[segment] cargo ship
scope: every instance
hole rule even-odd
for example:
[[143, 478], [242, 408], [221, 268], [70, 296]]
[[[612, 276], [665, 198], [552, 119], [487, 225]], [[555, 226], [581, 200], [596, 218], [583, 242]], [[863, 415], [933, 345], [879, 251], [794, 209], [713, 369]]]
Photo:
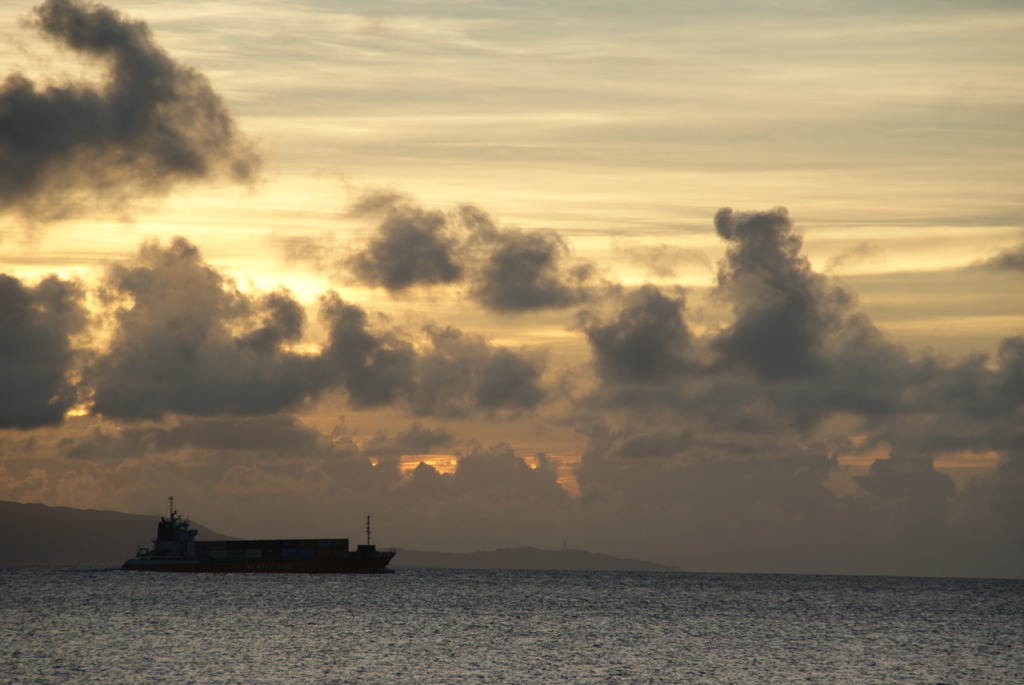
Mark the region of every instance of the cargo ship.
[[396, 552], [385, 550], [377, 550], [370, 537], [370, 517], [366, 522], [367, 544], [359, 544], [354, 551], [350, 551], [348, 538], [196, 541], [197, 530], [191, 529], [188, 519], [179, 516], [170, 497], [169, 517], [161, 517], [152, 548], [139, 548], [135, 557], [124, 562], [121, 569], [141, 571], [221, 573], [389, 573], [393, 571], [387, 567]]

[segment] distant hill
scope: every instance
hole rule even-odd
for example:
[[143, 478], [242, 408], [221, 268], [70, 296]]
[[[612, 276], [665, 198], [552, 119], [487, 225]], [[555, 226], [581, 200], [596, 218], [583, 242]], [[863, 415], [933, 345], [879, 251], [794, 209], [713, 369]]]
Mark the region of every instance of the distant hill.
[[[155, 533], [159, 516], [127, 514], [113, 511], [88, 510], [0, 501], [0, 566], [49, 565], [118, 566], [134, 554], [137, 546], [148, 546]], [[400, 550], [390, 566], [398, 568], [510, 569], [555, 570], [671, 571], [680, 571], [676, 567], [578, 550], [544, 550], [528, 547], [483, 552], [455, 553]], [[202, 540], [233, 539], [192, 522]]]
[[683, 570], [677, 567], [632, 559], [625, 559], [603, 554], [577, 550], [545, 550], [529, 547], [502, 549], [485, 552], [459, 553], [429, 552], [400, 549], [389, 566], [397, 568], [405, 567], [430, 568], [475, 569], [569, 570], [622, 571], [649, 571], [670, 572]]
[[[112, 511], [88, 510], [0, 501], [0, 565], [89, 565], [118, 566], [134, 554], [138, 546], [148, 546], [155, 535], [159, 516], [126, 514]], [[199, 538], [209, 540], [232, 539], [196, 524], [192, 525], [199, 530]]]

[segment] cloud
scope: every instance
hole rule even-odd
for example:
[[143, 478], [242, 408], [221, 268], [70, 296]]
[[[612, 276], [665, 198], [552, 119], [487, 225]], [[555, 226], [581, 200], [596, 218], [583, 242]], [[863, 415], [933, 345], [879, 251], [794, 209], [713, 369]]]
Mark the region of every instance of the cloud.
[[782, 379], [823, 372], [825, 337], [837, 329], [850, 303], [850, 295], [813, 272], [807, 259], [800, 254], [802, 241], [792, 230], [792, 225], [785, 209], [780, 208], [767, 212], [737, 214], [726, 208], [715, 214], [715, 228], [719, 235], [731, 243], [718, 274], [718, 292], [732, 304], [736, 320], [712, 343], [724, 362], [749, 368], [765, 379]]
[[1013, 336], [1005, 339], [1001, 342], [998, 355], [999, 361], [999, 381], [1002, 388], [1019, 401], [1024, 402], [1024, 336]]
[[683, 316], [685, 301], [682, 291], [677, 289], [666, 294], [656, 286], [646, 285], [627, 296], [624, 306], [614, 322], [604, 323], [589, 312], [581, 316], [581, 324], [593, 352], [599, 376], [606, 381], [621, 383], [662, 383], [677, 378], [693, 365], [688, 359], [691, 335]]
[[77, 389], [70, 375], [79, 354], [73, 342], [73, 337], [85, 328], [88, 320], [83, 304], [84, 294], [81, 284], [51, 275], [32, 287], [9, 275], [0, 274], [0, 428], [16, 428], [25, 429], [61, 423], [66, 412], [77, 400]]
[[268, 240], [278, 248], [286, 262], [305, 264], [319, 272], [330, 272], [336, 268], [335, 257], [339, 249], [334, 235], [330, 233], [323, 234], [318, 236], [308, 235], [282, 235], [275, 232], [268, 235]]
[[412, 543], [406, 546], [422, 548], [422, 540], [431, 539], [445, 550], [468, 551], [494, 548], [499, 539], [503, 545], [555, 546], [565, 523], [573, 517], [573, 502], [557, 482], [557, 474], [542, 456], [533, 469], [507, 445], [500, 443], [489, 447], [478, 447], [460, 456], [456, 471], [451, 474], [440, 474], [427, 464], [421, 464], [413, 471], [411, 480], [394, 491], [394, 516], [400, 517], [402, 530]]
[[241, 293], [231, 281], [203, 261], [198, 249], [183, 238], [175, 238], [167, 248], [154, 241], [145, 243], [134, 260], [110, 266], [102, 294], [116, 323], [110, 348], [86, 368], [85, 380], [94, 392], [93, 412], [112, 418], [131, 419], [156, 418], [168, 413], [202, 416], [225, 414], [251, 415], [272, 413], [290, 407], [318, 393], [325, 385], [312, 357], [287, 351], [286, 344], [302, 335], [303, 310], [286, 291], [255, 297]]
[[349, 214], [358, 217], [384, 216], [365, 246], [346, 254], [332, 237], [295, 236], [275, 238], [287, 260], [305, 262], [323, 271], [346, 272], [359, 284], [384, 289], [396, 296], [412, 289], [446, 285], [462, 288], [468, 296], [490, 312], [515, 314], [548, 309], [565, 309], [595, 298], [607, 284], [600, 283], [594, 264], [573, 258], [566, 242], [554, 231], [497, 227], [489, 215], [478, 207], [466, 204], [451, 214], [418, 206], [405, 196], [393, 191], [376, 190], [359, 197]]
[[332, 457], [350, 452], [290, 415], [270, 415], [257, 417], [179, 417], [160, 423], [142, 422], [109, 430], [101, 424], [96, 426], [83, 438], [63, 445], [59, 453], [62, 458], [103, 462], [118, 462], [182, 452], [199, 455], [204, 459], [228, 458], [237, 454], [257, 455], [262, 458], [306, 459]]
[[882, 500], [899, 502], [903, 511], [903, 523], [913, 529], [907, 532], [914, 541], [919, 542], [925, 537], [939, 534], [943, 529], [949, 501], [957, 491], [953, 481], [948, 475], [936, 471], [930, 458], [904, 457], [897, 453], [886, 459], [879, 459], [872, 463], [868, 474], [855, 479], [864, 490]]
[[971, 267], [989, 270], [1010, 271], [1024, 271], [1024, 242], [1012, 247], [1002, 250], [992, 257], [975, 263]]
[[617, 252], [629, 263], [638, 267], [644, 268], [649, 276], [666, 279], [676, 277], [678, 267], [685, 265], [698, 265], [702, 269], [712, 270], [712, 266], [707, 256], [699, 251], [663, 243], [656, 245], [628, 244], [620, 243], [615, 246]]
[[299, 303], [293, 299], [287, 291], [280, 291], [264, 295], [256, 300], [256, 308], [262, 312], [262, 321], [259, 327], [240, 337], [238, 341], [239, 347], [260, 354], [267, 355], [272, 354], [285, 344], [299, 341], [302, 335], [305, 322], [305, 311]]
[[134, 421], [172, 414], [200, 417], [265, 415], [298, 408], [332, 390], [342, 391], [354, 408], [392, 406], [423, 416], [465, 416], [533, 411], [547, 395], [542, 383], [543, 357], [492, 344], [481, 336], [465, 334], [455, 328], [428, 326], [417, 337], [329, 291], [318, 298], [319, 315], [328, 337], [319, 350], [311, 351], [305, 339], [306, 310], [287, 290], [242, 292], [232, 280], [205, 262], [198, 248], [179, 236], [165, 246], [154, 240], [144, 243], [135, 257], [111, 265], [97, 294], [111, 325], [109, 346], [96, 352], [82, 371], [81, 393], [92, 402], [92, 412], [111, 419]]
[[480, 410], [491, 413], [502, 411], [514, 413], [535, 408], [547, 395], [540, 382], [544, 367], [543, 360], [511, 349], [493, 345], [480, 336], [468, 334], [451, 327], [428, 326], [424, 330], [430, 343], [418, 360], [418, 382], [412, 402], [416, 414], [449, 417], [468, 416]]
[[610, 457], [633, 459], [659, 459], [675, 457], [688, 451], [694, 447], [695, 442], [692, 432], [687, 430], [672, 433], [658, 430], [648, 433], [623, 436], [612, 444], [608, 453]]
[[[971, 574], [985, 568], [1018, 574], [1024, 559], [1011, 541], [1024, 529], [1024, 479], [1019, 478], [1024, 422], [1024, 343], [1019, 335], [1005, 339], [994, 359], [982, 354], [950, 360], [931, 353], [915, 355], [886, 339], [845, 290], [811, 268], [784, 209], [766, 212], [717, 214], [715, 227], [729, 245], [714, 294], [732, 308], [733, 320], [718, 329], [693, 329], [687, 324], [684, 293], [647, 285], [629, 293], [612, 316], [583, 313], [579, 325], [591, 346], [597, 383], [574, 408], [573, 421], [589, 441], [577, 474], [587, 524], [618, 538], [655, 520], [666, 545], [695, 550], [704, 568], [815, 568], [823, 571], [912, 573], [941, 568], [950, 573]], [[1000, 466], [959, 491], [950, 476], [936, 469], [936, 459], [953, 454], [991, 454], [1002, 454]], [[840, 466], [840, 455], [882, 453], [865, 474], [850, 478]], [[650, 537], [642, 542], [650, 556], [659, 553]], [[835, 482], [847, 482], [845, 495], [832, 490]]]
[[553, 231], [525, 231], [513, 228], [501, 229], [496, 227], [488, 216], [476, 207], [467, 206], [461, 209], [461, 219], [471, 232], [470, 249], [478, 256], [471, 289], [472, 296], [489, 310], [506, 313], [565, 308], [582, 303], [591, 296], [590, 288], [595, 282], [595, 267], [587, 262], [571, 262], [568, 245]]
[[392, 439], [382, 433], [377, 433], [363, 448], [363, 452], [370, 456], [382, 456], [395, 457], [407, 454], [428, 454], [439, 447], [452, 444], [454, 436], [443, 429], [433, 429], [427, 428], [416, 422], [403, 431], [399, 431]]
[[91, 206], [124, 209], [139, 197], [162, 197], [176, 184], [225, 176], [235, 181], [252, 182], [260, 165], [253, 143], [240, 134], [225, 104], [203, 75], [172, 60], [154, 41], [146, 23], [129, 19], [104, 5], [67, 0], [47, 0], [35, 9], [32, 21], [45, 37], [105, 66], [105, 80], [99, 88], [82, 82], [41, 86], [19, 73], [10, 73], [0, 88], [0, 211], [15, 212], [32, 221], [52, 221], [80, 214]]
[[429, 211], [406, 204], [391, 204], [387, 209], [385, 218], [377, 229], [377, 234], [364, 249], [348, 258], [347, 266], [359, 281], [371, 286], [382, 287], [391, 292], [400, 292], [414, 286], [428, 286], [453, 283], [461, 279], [463, 269], [457, 262], [457, 242], [449, 227], [445, 215], [438, 211]]
[[881, 248], [877, 245], [866, 241], [861, 241], [856, 244], [846, 251], [830, 258], [827, 263], [825, 269], [826, 272], [833, 272], [841, 270], [849, 265], [872, 261], [881, 257], [883, 252]]
[[415, 352], [411, 345], [394, 333], [386, 330], [379, 332], [371, 330], [366, 312], [356, 305], [346, 302], [335, 292], [331, 291], [320, 297], [320, 315], [329, 327], [329, 341], [321, 354], [319, 368], [331, 380], [337, 379], [345, 389], [351, 402], [358, 407], [369, 407], [389, 404], [408, 395], [414, 382]]
[[407, 406], [418, 416], [465, 417], [483, 413], [494, 415], [498, 413], [514, 414], [535, 409], [546, 396], [542, 383], [543, 359], [511, 349], [494, 345], [481, 336], [464, 333], [452, 327], [426, 326], [422, 331], [427, 340], [418, 348], [408, 333], [385, 325], [371, 326], [368, 314], [356, 305], [345, 302], [337, 293], [331, 292], [320, 297], [321, 316], [329, 327], [329, 340], [316, 361], [321, 377], [345, 389], [352, 405], [358, 408], [393, 405], [397, 408]]
[[597, 410], [627, 410], [629, 404], [646, 413], [654, 411], [699, 431], [727, 430], [736, 435], [800, 438], [836, 415], [855, 417], [872, 434], [868, 444], [934, 455], [942, 444], [951, 450], [1003, 450], [1014, 444], [1012, 420], [1020, 410], [1019, 338], [1005, 340], [995, 365], [982, 354], [955, 362], [926, 354], [916, 357], [886, 339], [865, 314], [855, 311], [853, 297], [828, 278], [811, 270], [785, 209], [739, 214], [723, 209], [716, 217], [716, 231], [731, 244], [720, 267], [715, 295], [730, 305], [735, 318], [719, 329], [694, 333], [687, 324], [682, 290], [669, 296], [649, 284], [630, 294], [611, 323], [587, 311], [579, 321], [591, 347], [600, 385], [590, 399]]
[[[255, 491], [282, 509], [301, 501], [308, 520], [334, 516], [338, 507], [362, 515], [367, 505], [381, 511], [382, 520], [425, 546], [448, 548], [530, 543], [540, 524], [556, 521], [559, 531], [579, 545], [706, 568], [824, 572], [972, 572], [972, 569], [1019, 569], [1024, 562], [1017, 541], [1024, 534], [1024, 337], [1007, 337], [996, 354], [954, 360], [895, 346], [856, 306], [853, 296], [826, 276], [813, 270], [785, 209], [745, 213], [724, 209], [715, 217], [715, 230], [728, 246], [711, 300], [727, 304], [732, 317], [721, 327], [708, 329], [688, 322], [687, 293], [677, 286], [614, 289], [599, 281], [594, 265], [574, 259], [567, 242], [554, 232], [500, 227], [481, 208], [462, 206], [455, 213], [420, 207], [390, 190], [366, 194], [351, 211], [377, 223], [369, 240], [352, 253], [327, 240], [297, 239], [286, 243], [294, 258], [348, 272], [361, 283], [398, 295], [420, 287], [459, 290], [490, 312], [512, 314], [585, 306], [576, 327], [591, 355], [589, 365], [549, 369], [550, 358], [469, 332], [433, 323], [417, 332], [399, 328], [339, 293], [325, 292], [317, 302], [327, 339], [317, 351], [306, 336], [306, 309], [288, 291], [243, 292], [182, 237], [166, 246], [154, 241], [109, 269], [97, 295], [109, 323], [109, 345], [85, 356], [75, 338], [89, 332], [80, 284], [51, 277], [35, 285], [0, 276], [0, 414], [8, 428], [57, 426], [77, 398], [93, 401], [92, 430], [80, 429], [77, 418], [63, 425], [0, 436], [8, 455], [0, 469], [1, 492], [104, 499], [121, 489], [150, 499], [171, 484], [188, 487], [238, 516], [260, 515], [246, 502]], [[581, 497], [573, 501], [558, 484], [558, 472], [542, 454], [527, 463], [505, 444], [458, 453], [466, 443], [452, 427], [407, 424], [411, 418], [493, 421], [526, 416], [570, 425], [587, 441], [578, 475]], [[341, 431], [330, 439], [286, 413], [340, 399], [356, 410], [386, 408], [393, 422], [359, 447]], [[999, 453], [999, 467], [958, 490], [935, 460], [951, 451]], [[400, 454], [430, 453], [440, 447], [460, 455], [455, 473], [420, 465], [406, 481], [396, 467]], [[111, 81], [104, 89], [66, 88], [106, 102], [121, 70], [146, 69], [110, 47]], [[573, 407], [551, 401], [550, 378], [570, 374], [583, 390]], [[59, 189], [68, 204], [96, 190], [88, 185], [51, 186], [27, 194], [26, 207]], [[852, 479], [841, 466], [843, 454], [886, 454]], [[53, 1], [43, 7], [101, 23], [103, 10]], [[141, 27], [112, 14], [115, 44], [131, 45]], [[636, 250], [636, 260], [666, 278], [676, 262]], [[126, 168], [154, 154], [131, 140]], [[26, 91], [35, 98], [55, 97], [58, 89]], [[843, 481], [851, 494], [835, 494], [834, 481]]]
[[792, 571], [811, 569], [821, 573], [868, 573], [902, 575], [1020, 575], [1024, 557], [1017, 542], [1024, 531], [1024, 481], [1019, 460], [1006, 459], [992, 475], [976, 478], [959, 492], [948, 476], [935, 470], [930, 461], [898, 455], [877, 462], [865, 476], [856, 480], [861, 489], [854, 495], [836, 495], [829, 483], [844, 473], [833, 451], [818, 443], [802, 447], [793, 442], [761, 442], [748, 455], [698, 442], [685, 449], [685, 458], [633, 458], [610, 451], [620, 442], [595, 436], [577, 473], [583, 496], [581, 502], [588, 527], [599, 530], [606, 539], [631, 539], [636, 551], [651, 559], [666, 553], [687, 568]]
[[[688, 440], [683, 433], [672, 436], [662, 434], [659, 442], [673, 452], [682, 446], [684, 458], [649, 458], [616, 453], [622, 443], [619, 435], [595, 435], [577, 472], [590, 525], [603, 526], [604, 533], [614, 538], [633, 535], [637, 552], [653, 559], [663, 550], [673, 550], [676, 561], [688, 568], [769, 568], [782, 571], [810, 566], [827, 570], [830, 553], [839, 548], [841, 504], [824, 484], [837, 465], [829, 453], [817, 444], [803, 448], [764, 441], [754, 454], [745, 455], [725, 450], [717, 451], [697, 443], [684, 447]], [[638, 531], [653, 531], [649, 536]]]

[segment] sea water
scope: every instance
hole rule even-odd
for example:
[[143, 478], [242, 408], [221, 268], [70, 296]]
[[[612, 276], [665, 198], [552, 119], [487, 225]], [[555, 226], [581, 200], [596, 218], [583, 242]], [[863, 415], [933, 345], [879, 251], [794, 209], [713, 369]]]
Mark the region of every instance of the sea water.
[[905, 683], [1024, 683], [1024, 581], [773, 575], [403, 569], [389, 575], [203, 575], [125, 572], [115, 569], [49, 567], [0, 569], [0, 683]]

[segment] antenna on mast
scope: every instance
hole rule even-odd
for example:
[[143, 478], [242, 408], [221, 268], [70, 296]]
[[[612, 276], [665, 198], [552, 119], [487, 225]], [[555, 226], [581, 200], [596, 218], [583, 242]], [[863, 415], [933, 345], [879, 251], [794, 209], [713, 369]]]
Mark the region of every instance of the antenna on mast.
[[175, 513], [173, 504], [174, 500], [173, 496], [169, 496], [171, 497], [168, 497], [169, 503], [169, 509], [170, 517], [173, 518]]

